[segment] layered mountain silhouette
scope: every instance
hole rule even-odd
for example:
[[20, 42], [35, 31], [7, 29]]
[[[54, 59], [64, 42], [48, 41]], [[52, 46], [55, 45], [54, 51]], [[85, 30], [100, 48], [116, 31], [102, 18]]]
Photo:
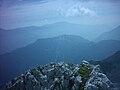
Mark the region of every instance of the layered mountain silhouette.
[[43, 37], [43, 35], [42, 35], [44, 31], [41, 30], [44, 29], [44, 30], [47, 28], [43, 27], [25, 27], [23, 28], [19, 28], [10, 30], [6, 30], [0, 29], [0, 44], [1, 42], [0, 49], [0, 54], [6, 53], [7, 52], [11, 52], [11, 51], [16, 49], [27, 45], [34, 42], [38, 39]]
[[105, 40], [98, 43], [95, 43], [83, 38], [79, 36], [69, 35], [62, 35], [52, 38], [40, 39], [38, 40], [34, 43], [21, 48], [15, 50], [10, 53], [5, 53], [7, 54], [0, 55], [0, 63], [1, 79], [0, 81], [3, 82], [7, 81], [23, 72], [29, 68], [33, 67], [37, 65], [43, 65], [50, 62], [55, 61], [55, 62], [60, 61], [71, 62], [75, 63], [79, 63], [81, 59], [82, 61], [83, 59], [92, 60], [101, 60], [112, 54], [117, 51], [120, 50], [120, 41], [114, 40]]
[[102, 34], [97, 38], [96, 37], [95, 41], [108, 40], [120, 40], [120, 24], [119, 26], [112, 30], [108, 32], [106, 32]]
[[107, 27], [103, 25], [104, 26], [92, 25], [94, 26], [90, 25], [83, 25], [70, 23], [64, 22], [60, 22], [58, 23], [50, 24], [42, 26], [37, 26], [25, 27], [13, 29], [7, 30], [0, 29], [0, 54], [7, 53], [5, 52], [10, 52], [18, 48], [23, 47], [29, 44], [34, 42], [38, 39], [43, 38], [49, 38], [54, 37], [60, 35], [66, 34], [73, 35], [78, 35], [91, 40], [92, 39], [103, 33], [103, 31], [107, 31], [108, 29]]

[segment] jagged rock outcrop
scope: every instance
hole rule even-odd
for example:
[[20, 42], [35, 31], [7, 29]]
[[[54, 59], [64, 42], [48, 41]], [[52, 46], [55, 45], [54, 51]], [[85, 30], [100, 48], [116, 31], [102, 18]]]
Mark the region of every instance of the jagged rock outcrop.
[[112, 84], [108, 78], [107, 79], [106, 75], [101, 72], [99, 66], [97, 65], [95, 66], [88, 63], [90, 62], [85, 61], [81, 61], [83, 62], [79, 65], [75, 65], [75, 64], [61, 62], [59, 63], [51, 63], [47, 65], [43, 66], [39, 66], [35, 68], [29, 70], [24, 74], [16, 78], [15, 78], [9, 82], [6, 86], [6, 90], [112, 90]]
[[112, 90], [111, 86], [112, 88], [113, 86], [111, 82], [107, 77], [106, 75], [101, 72], [100, 67], [101, 66], [98, 65], [94, 66], [94, 67], [91, 73], [90, 72], [90, 77], [86, 83], [85, 88], [85, 90]]

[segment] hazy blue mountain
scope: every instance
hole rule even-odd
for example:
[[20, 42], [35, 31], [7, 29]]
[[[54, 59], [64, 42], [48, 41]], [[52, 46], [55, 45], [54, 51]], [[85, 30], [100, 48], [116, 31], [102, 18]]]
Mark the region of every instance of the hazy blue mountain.
[[108, 77], [113, 83], [117, 83], [117, 84], [120, 89], [120, 51], [117, 52], [110, 56], [101, 61], [96, 61], [98, 62], [93, 61], [95, 65], [96, 64], [99, 64], [100, 65], [103, 72], [104, 73], [108, 76]]
[[120, 41], [116, 40], [104, 40], [99, 42], [98, 42], [94, 44], [89, 47], [83, 52], [83, 57], [85, 55], [84, 59], [85, 58], [86, 59], [97, 60], [101, 60], [113, 54], [117, 51], [120, 50]]
[[70, 23], [64, 22], [60, 22], [58, 23], [50, 24], [42, 26], [37, 27], [37, 26], [26, 27], [13, 29], [11, 30], [0, 30], [0, 54], [4, 54], [3, 53], [9, 52], [16, 49], [27, 45], [34, 42], [38, 39], [43, 38], [48, 38], [53, 37], [64, 34], [73, 35], [79, 35], [87, 39], [90, 39], [91, 40], [99, 35], [105, 31], [109, 29], [106, 26], [102, 25], [101, 26], [95, 25], [97, 26], [93, 25], [82, 25]]
[[112, 30], [108, 32], [106, 32], [102, 34], [97, 38], [96, 37], [95, 41], [107, 40], [111, 40], [109, 39], [114, 40], [120, 40], [120, 24], [119, 26]]
[[100, 59], [100, 60], [112, 54], [118, 50], [120, 50], [120, 41], [114, 41], [116, 40], [108, 41], [103, 41], [99, 43], [95, 43], [83, 38], [79, 36], [69, 35], [62, 35], [52, 38], [40, 39], [35, 42], [35, 43], [27, 45], [27, 46], [17, 49], [10, 53], [5, 53], [7, 54], [0, 55], [0, 66], [1, 76], [2, 80], [0, 80], [1, 81], [9, 80], [9, 79], [14, 77], [21, 73], [29, 68], [33, 67], [37, 65], [41, 65], [54, 61], [63, 61], [68, 62], [79, 63], [80, 61], [81, 60], [86, 59], [90, 60], [92, 59], [96, 60]]
[[45, 27], [24, 27], [26, 28], [19, 28], [11, 30], [0, 30], [0, 54], [2, 54], [8, 52], [9, 52], [16, 49], [17, 48], [19, 48], [27, 45], [36, 41], [37, 39], [42, 37], [44, 35], [42, 35], [44, 31], [41, 30], [44, 28], [45, 31]]
[[[42, 65], [47, 63], [50, 62], [58, 60], [68, 60], [68, 62], [79, 62], [80, 60], [80, 58], [78, 58], [80, 54], [86, 48], [91, 44], [93, 44], [93, 43], [79, 36], [65, 35], [61, 35], [63, 36], [53, 37], [55, 38], [40, 39], [38, 40], [34, 43], [22, 48], [20, 48], [10, 53], [5, 54], [0, 56], [0, 66], [1, 76], [2, 80], [0, 80], [1, 81], [9, 80], [12, 76], [12, 78], [21, 73], [27, 69], [34, 66], [38, 65]], [[79, 61], [73, 61], [73, 60], [77, 59]]]

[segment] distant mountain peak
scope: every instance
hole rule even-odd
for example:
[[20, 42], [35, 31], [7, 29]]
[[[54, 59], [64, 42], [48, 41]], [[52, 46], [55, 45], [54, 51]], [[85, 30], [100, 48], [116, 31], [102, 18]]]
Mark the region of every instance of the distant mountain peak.
[[55, 38], [59, 40], [68, 40], [80, 42], [89, 43], [90, 41], [84, 38], [79, 35], [75, 35], [63, 34], [65, 35], [60, 35], [52, 38]]
[[55, 43], [54, 44], [55, 46], [60, 43], [62, 44], [60, 45], [72, 44], [72, 43], [81, 45], [85, 44], [83, 45], [90, 43], [94, 43], [78, 35], [70, 35], [64, 34], [62, 35], [61, 35], [50, 38], [39, 39], [34, 43], [38, 45], [40, 44], [44, 44], [40, 41], [46, 41], [43, 43], [48, 42], [49, 42], [49, 44]]
[[82, 37], [77, 35], [73, 35], [63, 34], [64, 35], [60, 35], [53, 38], [57, 38], [70, 39], [83, 39], [88, 41], [90, 41]]

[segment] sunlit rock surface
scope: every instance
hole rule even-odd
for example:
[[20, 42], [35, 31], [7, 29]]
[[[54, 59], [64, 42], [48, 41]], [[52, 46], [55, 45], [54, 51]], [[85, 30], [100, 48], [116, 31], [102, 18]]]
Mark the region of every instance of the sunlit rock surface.
[[68, 63], [61, 62], [57, 63], [51, 63], [47, 65], [41, 66], [36, 67], [27, 71], [25, 74], [21, 74], [21, 76], [15, 78], [8, 83], [7, 82], [6, 89], [7, 90], [114, 90], [112, 89], [113, 87], [112, 82], [108, 79], [106, 75], [101, 72], [99, 65], [94, 66], [94, 65], [89, 64], [89, 62], [85, 61], [84, 59], [80, 65], [79, 65]]

